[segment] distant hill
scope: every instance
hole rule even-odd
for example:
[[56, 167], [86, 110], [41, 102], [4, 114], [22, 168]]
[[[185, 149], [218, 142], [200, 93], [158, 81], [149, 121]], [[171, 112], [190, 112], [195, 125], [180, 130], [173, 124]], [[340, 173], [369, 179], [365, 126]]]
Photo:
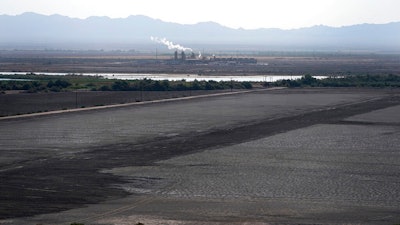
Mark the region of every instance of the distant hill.
[[163, 38], [196, 49], [206, 48], [240, 50], [367, 50], [400, 51], [400, 22], [384, 24], [365, 24], [336, 28], [324, 26], [317, 26], [306, 28], [288, 30], [274, 29], [258, 29], [252, 30], [228, 28], [213, 22], [204, 22], [192, 25], [187, 25], [165, 22], [144, 16], [132, 16], [122, 19], [113, 19], [106, 17], [92, 17], [85, 19], [79, 19], [58, 15], [45, 16], [33, 13], [26, 13], [16, 16], [0, 15], [0, 48], [14, 47], [35, 46], [46, 48], [74, 49], [78, 48], [87, 49], [128, 49], [141, 48], [153, 49], [157, 47], [161, 50], [165, 48], [150, 40], [151, 36]]

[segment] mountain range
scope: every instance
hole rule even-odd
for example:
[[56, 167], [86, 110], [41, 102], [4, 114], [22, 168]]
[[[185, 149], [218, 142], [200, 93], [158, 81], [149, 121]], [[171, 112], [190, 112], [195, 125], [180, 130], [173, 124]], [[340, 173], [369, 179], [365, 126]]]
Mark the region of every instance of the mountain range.
[[213, 22], [203, 22], [189, 25], [167, 22], [139, 15], [129, 17], [121, 19], [114, 19], [106, 17], [90, 17], [86, 19], [80, 19], [57, 15], [46, 16], [34, 13], [25, 13], [18, 16], [0, 15], [0, 48], [13, 48], [27, 46], [37, 46], [45, 48], [72, 49], [119, 49], [123, 50], [132, 49], [154, 49], [167, 50], [166, 46], [154, 42], [149, 37], [160, 37], [179, 44], [196, 49], [206, 48], [240, 50], [358, 50], [387, 51], [400, 51], [400, 22], [396, 22], [384, 24], [364, 24], [340, 27], [316, 26], [306, 28], [286, 30], [270, 28], [256, 29], [251, 30], [229, 28]]

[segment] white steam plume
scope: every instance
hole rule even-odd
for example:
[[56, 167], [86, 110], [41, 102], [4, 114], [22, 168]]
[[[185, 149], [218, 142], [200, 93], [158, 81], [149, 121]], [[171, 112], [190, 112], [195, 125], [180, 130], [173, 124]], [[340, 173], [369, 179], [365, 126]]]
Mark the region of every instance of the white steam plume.
[[166, 45], [168, 48], [169, 49], [173, 49], [183, 51], [194, 51], [190, 48], [187, 48], [178, 44], [174, 44], [173, 42], [169, 41], [165, 38], [160, 38], [151, 36], [150, 38], [151, 40], [156, 42], [159, 43]]

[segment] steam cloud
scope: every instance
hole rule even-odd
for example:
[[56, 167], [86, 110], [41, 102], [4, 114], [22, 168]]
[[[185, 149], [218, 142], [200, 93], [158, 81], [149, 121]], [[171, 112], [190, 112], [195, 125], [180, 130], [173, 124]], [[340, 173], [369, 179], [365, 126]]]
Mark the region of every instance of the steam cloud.
[[150, 38], [151, 40], [161, 44], [167, 45], [168, 49], [173, 49], [183, 51], [192, 51], [190, 52], [194, 51], [190, 48], [185, 47], [178, 44], [174, 44], [173, 42], [169, 41], [165, 38], [160, 38], [151, 36]]

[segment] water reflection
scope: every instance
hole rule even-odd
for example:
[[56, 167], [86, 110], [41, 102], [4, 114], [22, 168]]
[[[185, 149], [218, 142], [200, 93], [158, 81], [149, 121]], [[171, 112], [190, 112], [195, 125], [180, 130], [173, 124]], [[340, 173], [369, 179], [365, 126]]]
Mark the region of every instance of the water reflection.
[[[291, 80], [300, 79], [303, 75], [259, 75], [241, 76], [235, 75], [231, 76], [227, 75], [211, 75], [183, 74], [148, 74], [126, 73], [79, 73], [78, 75], [94, 76], [98, 76], [110, 79], [119, 79], [130, 80], [141, 79], [164, 80], [176, 81], [178, 80], [195, 81], [193, 80], [206, 81], [212, 80], [217, 81], [239, 81], [262, 82], [274, 82], [280, 80]], [[20, 75], [31, 74], [24, 72], [0, 72], [0, 75], [9, 75], [11, 74]], [[52, 75], [57, 76], [68, 75], [72, 74], [60, 73], [47, 73], [37, 72], [35, 74]], [[327, 78], [329, 76], [314, 76], [314, 78], [321, 79]]]

